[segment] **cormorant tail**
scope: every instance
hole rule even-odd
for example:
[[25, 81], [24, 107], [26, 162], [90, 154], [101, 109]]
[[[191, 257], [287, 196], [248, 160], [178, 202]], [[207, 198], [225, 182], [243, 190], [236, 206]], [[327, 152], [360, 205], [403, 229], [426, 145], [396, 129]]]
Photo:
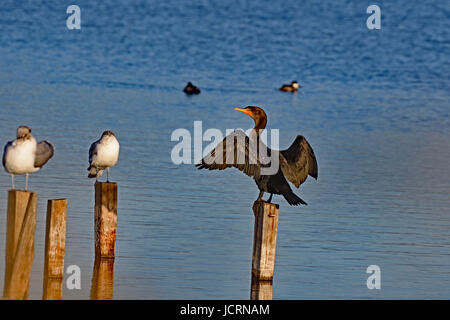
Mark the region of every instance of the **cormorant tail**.
[[307, 205], [307, 203], [291, 191], [292, 192], [286, 193], [284, 193], [283, 196], [290, 205], [292, 205], [296, 206], [301, 204], [306, 205]]

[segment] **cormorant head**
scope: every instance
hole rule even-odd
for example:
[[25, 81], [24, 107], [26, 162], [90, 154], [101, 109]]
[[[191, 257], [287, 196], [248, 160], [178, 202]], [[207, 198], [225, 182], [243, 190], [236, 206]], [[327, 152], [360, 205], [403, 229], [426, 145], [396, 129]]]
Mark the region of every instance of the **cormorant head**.
[[248, 106], [245, 108], [235, 108], [235, 110], [240, 111], [250, 116], [255, 122], [255, 129], [263, 129], [266, 127], [267, 121], [267, 116], [263, 109], [256, 106]]
[[17, 138], [21, 139], [26, 138], [28, 138], [31, 134], [31, 129], [27, 126], [19, 126], [17, 129]]

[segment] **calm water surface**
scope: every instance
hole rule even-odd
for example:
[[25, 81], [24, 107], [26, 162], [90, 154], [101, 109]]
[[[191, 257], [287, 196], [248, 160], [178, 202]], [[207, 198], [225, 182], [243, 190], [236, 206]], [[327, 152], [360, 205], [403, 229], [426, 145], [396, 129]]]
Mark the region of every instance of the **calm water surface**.
[[[343, 4], [332, 1], [254, 1], [195, 1], [75, 1], [81, 8], [82, 30], [70, 32], [65, 26], [67, 2], [51, 1], [26, 3], [4, 0], [0, 8], [0, 144], [13, 139], [17, 125], [29, 125], [37, 139], [50, 139], [56, 147], [55, 157], [41, 171], [30, 176], [31, 189], [39, 194], [34, 264], [31, 277], [30, 298], [40, 299], [42, 292], [46, 199], [69, 198], [65, 265], [80, 265], [82, 276], [82, 290], [64, 290], [64, 299], [89, 299], [94, 259], [93, 225], [94, 187], [86, 172], [89, 145], [106, 129], [114, 130], [121, 144], [120, 163], [110, 171], [113, 180], [119, 183], [118, 224], [114, 287], [114, 299], [249, 299], [253, 221], [251, 206], [259, 193], [253, 181], [236, 170], [220, 172], [198, 171], [191, 165], [173, 165], [170, 155], [175, 142], [170, 139], [173, 129], [185, 128], [193, 132], [193, 120], [203, 120], [203, 129], [249, 128], [252, 124], [249, 118], [233, 110], [235, 106], [257, 105], [263, 107], [269, 116], [269, 128], [280, 128], [280, 147], [288, 147], [298, 133], [305, 135], [315, 150], [319, 165], [319, 181], [308, 181], [296, 191], [310, 204], [305, 207], [291, 207], [278, 195], [273, 200], [281, 204], [273, 294], [275, 299], [382, 298], [450, 298], [450, 78], [450, 5], [444, 1], [381, 1], [382, 30], [370, 31], [365, 27], [367, 2], [351, 1]], [[2, 172], [0, 182], [0, 287], [3, 282], [7, 190], [11, 187], [9, 174]], [[382, 271], [382, 290], [368, 290], [366, 268], [375, 263]], [[295, 79], [305, 87], [296, 95], [277, 92], [276, 87]], [[199, 96], [188, 97], [181, 91], [187, 81], [192, 81], [203, 90]], [[16, 182], [21, 187], [25, 178], [17, 177]]]

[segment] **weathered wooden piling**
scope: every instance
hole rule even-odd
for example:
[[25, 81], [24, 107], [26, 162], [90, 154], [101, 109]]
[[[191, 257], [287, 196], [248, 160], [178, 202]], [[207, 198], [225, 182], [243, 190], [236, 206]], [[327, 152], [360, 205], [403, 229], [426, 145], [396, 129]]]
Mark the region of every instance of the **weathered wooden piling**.
[[45, 244], [44, 278], [43, 289], [43, 300], [58, 300], [62, 298], [62, 282], [64, 274], [64, 265], [65, 247], [66, 229], [67, 199], [57, 199], [55, 200], [48, 200], [47, 207], [46, 233]]
[[273, 284], [271, 280], [259, 280], [254, 278], [256, 277], [252, 277], [251, 286], [251, 290], [250, 299], [253, 300], [272, 300], [273, 298]]
[[110, 300], [113, 298], [114, 276], [114, 258], [104, 258], [97, 256], [95, 258], [94, 267], [91, 286], [91, 292], [90, 296], [91, 300]]
[[19, 190], [9, 190], [8, 195], [7, 229], [6, 234], [5, 276], [3, 296], [7, 299], [21, 300], [28, 298], [29, 278], [34, 257], [34, 241], [36, 221], [37, 194], [32, 192]]
[[252, 276], [258, 280], [273, 280], [275, 258], [278, 222], [279, 205], [265, 202], [263, 201], [256, 201], [253, 205], [253, 211], [255, 216], [253, 249], [252, 262]]
[[96, 182], [95, 185], [95, 250], [96, 256], [103, 257], [113, 258], [115, 254], [116, 231], [117, 227], [117, 183], [110, 183]]

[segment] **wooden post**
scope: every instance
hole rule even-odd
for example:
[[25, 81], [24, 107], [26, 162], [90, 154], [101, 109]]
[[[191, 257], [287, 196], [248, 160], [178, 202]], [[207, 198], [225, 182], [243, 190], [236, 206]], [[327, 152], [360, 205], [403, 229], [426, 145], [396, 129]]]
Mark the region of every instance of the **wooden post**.
[[254, 201], [253, 210], [255, 216], [253, 249], [252, 264], [252, 276], [258, 280], [273, 280], [275, 257], [277, 234], [278, 221], [279, 205], [265, 202], [263, 201]]
[[103, 257], [113, 258], [115, 254], [116, 231], [117, 227], [117, 183], [110, 183], [96, 182], [95, 185], [95, 250], [96, 256]]
[[114, 267], [114, 259], [110, 258], [102, 258], [96, 255], [95, 259], [94, 268], [92, 279], [91, 288], [91, 300], [112, 300], [113, 296]]
[[262, 281], [255, 279], [252, 275], [251, 290], [250, 299], [253, 300], [272, 300], [273, 298], [273, 285], [271, 280], [262, 280]]
[[29, 191], [13, 190], [9, 190], [8, 195], [7, 229], [6, 234], [5, 276], [3, 296], [7, 299], [21, 300], [28, 298], [29, 278], [34, 257], [34, 240], [36, 220], [37, 194]]
[[43, 300], [58, 300], [62, 299], [62, 281], [64, 274], [64, 262], [65, 248], [66, 226], [67, 199], [57, 199], [55, 200], [48, 200], [47, 207], [46, 235], [45, 242], [44, 280], [43, 287]]

